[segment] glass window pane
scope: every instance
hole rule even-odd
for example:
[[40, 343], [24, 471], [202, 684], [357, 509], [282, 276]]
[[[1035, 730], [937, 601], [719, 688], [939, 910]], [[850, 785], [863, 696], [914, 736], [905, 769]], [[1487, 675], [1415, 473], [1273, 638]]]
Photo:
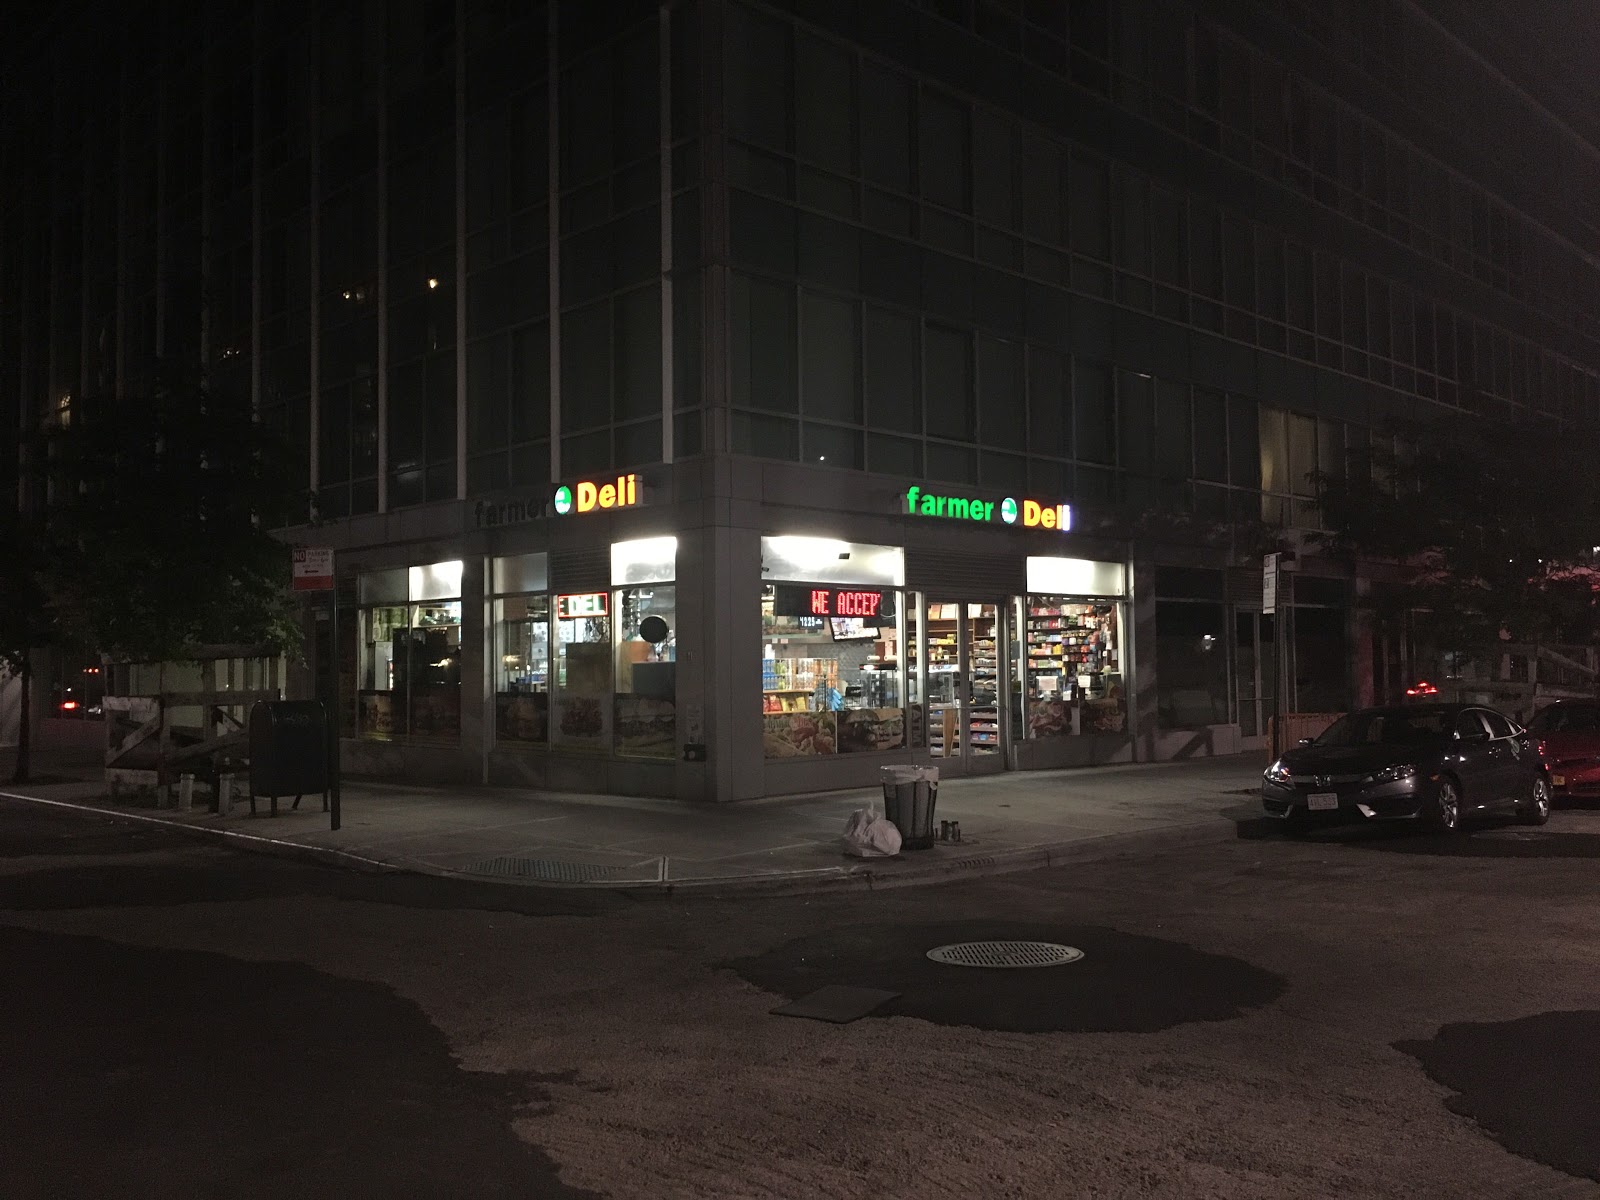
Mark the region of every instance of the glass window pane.
[[617, 622], [615, 724], [615, 749], [618, 754], [670, 760], [675, 758], [676, 640], [675, 587], [656, 584], [619, 590], [615, 594]]
[[735, 274], [732, 291], [732, 393], [735, 406], [794, 413], [798, 407], [795, 364], [795, 297], [791, 288]]
[[796, 135], [798, 156], [843, 174], [853, 172], [852, 154], [853, 132], [856, 123], [850, 57], [840, 48], [801, 32], [796, 39]]
[[548, 588], [548, 555], [545, 551], [519, 555], [498, 557], [493, 560], [494, 591], [498, 594], [522, 592], [542, 592]]
[[1187, 481], [1191, 475], [1192, 438], [1188, 388], [1183, 385], [1158, 380], [1156, 387], [1157, 411], [1156, 415], [1157, 467], [1160, 477], [1170, 481]]
[[1195, 448], [1195, 475], [1197, 479], [1226, 484], [1228, 478], [1227, 410], [1225, 398], [1221, 393], [1196, 388], [1193, 397], [1194, 442]]
[[409, 598], [414, 601], [448, 599], [461, 597], [461, 582], [464, 564], [458, 559], [424, 566], [409, 567], [408, 578]]
[[1074, 387], [1075, 442], [1078, 459], [1092, 463], [1115, 464], [1114, 432], [1115, 422], [1110, 368], [1102, 364], [1075, 362], [1073, 371]]
[[983, 444], [1023, 450], [1027, 443], [1023, 367], [1023, 344], [982, 336], [979, 343], [979, 410]]
[[1065, 357], [1053, 351], [1030, 345], [1028, 349], [1028, 385], [1029, 449], [1038, 454], [1071, 457], [1071, 423]]
[[[460, 710], [461, 601], [435, 601], [410, 605], [410, 627], [406, 635], [406, 653], [402, 654], [397, 638], [395, 660], [395, 691], [404, 695], [406, 729], [412, 739], [454, 740], [460, 733]], [[459, 596], [459, 571], [455, 578], [455, 590]]]
[[975, 435], [975, 413], [971, 337], [963, 331], [928, 324], [925, 335], [926, 370], [925, 379], [928, 431], [929, 435], [970, 441]]
[[1016, 228], [1013, 172], [1014, 137], [1012, 124], [979, 109], [974, 121], [974, 208], [978, 219], [1003, 229]]
[[1226, 628], [1224, 607], [1219, 604], [1156, 601], [1157, 717], [1161, 729], [1195, 729], [1228, 721]]
[[1027, 596], [1026, 656], [1027, 666], [1025, 685], [1028, 738], [1066, 737], [1084, 734], [1122, 732], [1126, 719], [1121, 630], [1121, 604], [1053, 594]]
[[[610, 592], [601, 592], [574, 596], [556, 596], [555, 645], [555, 709], [550, 741], [569, 749], [603, 753], [610, 749], [612, 718], [612, 680]], [[582, 615], [560, 617], [563, 611]]]
[[496, 659], [494, 666], [496, 702], [496, 735], [499, 742], [542, 744], [549, 740], [549, 598], [542, 594], [510, 597], [495, 601]]
[[920, 144], [919, 167], [923, 197], [945, 207], [962, 211], [968, 210], [967, 181], [970, 171], [966, 108], [952, 99], [927, 90], [922, 93], [920, 108]]
[[862, 418], [859, 383], [860, 363], [858, 331], [855, 304], [807, 292], [802, 298], [801, 318], [801, 400], [803, 412], [809, 417], [859, 424]]
[[1105, 260], [1110, 258], [1110, 223], [1108, 218], [1107, 175], [1105, 166], [1097, 161], [1074, 156], [1071, 163], [1071, 220], [1070, 233], [1072, 249], [1078, 253]]
[[918, 331], [915, 319], [868, 304], [864, 312], [865, 389], [867, 424], [876, 429], [920, 433], [922, 425], [918, 364]]
[[1247, 397], [1229, 396], [1228, 401], [1228, 417], [1231, 482], [1235, 487], [1257, 490], [1261, 487], [1257, 407], [1255, 401]]
[[1030, 136], [1025, 140], [1022, 176], [1023, 229], [1028, 236], [1049, 245], [1058, 246], [1063, 245], [1061, 187], [1061, 153], [1054, 144], [1042, 138]]
[[869, 181], [901, 193], [911, 192], [911, 133], [910, 90], [905, 77], [864, 63], [861, 72], [861, 153], [863, 173]]

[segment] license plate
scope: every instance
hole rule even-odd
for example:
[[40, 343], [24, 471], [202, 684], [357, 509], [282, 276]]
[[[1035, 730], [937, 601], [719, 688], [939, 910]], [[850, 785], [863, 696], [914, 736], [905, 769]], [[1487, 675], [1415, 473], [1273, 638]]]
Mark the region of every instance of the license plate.
[[1562, 775], [1552, 775], [1552, 787], [1561, 788], [1566, 786], [1566, 778]]
[[1339, 807], [1339, 799], [1337, 793], [1312, 793], [1307, 796], [1307, 808], [1313, 811], [1334, 810]]

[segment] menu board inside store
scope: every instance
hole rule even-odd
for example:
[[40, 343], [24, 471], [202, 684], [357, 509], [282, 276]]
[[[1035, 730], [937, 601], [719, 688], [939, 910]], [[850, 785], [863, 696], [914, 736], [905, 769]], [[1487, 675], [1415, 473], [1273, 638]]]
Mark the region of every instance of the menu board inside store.
[[859, 617], [865, 624], [875, 624], [881, 620], [890, 620], [895, 616], [894, 593], [887, 590], [784, 584], [776, 584], [774, 588], [773, 615], [793, 617]]

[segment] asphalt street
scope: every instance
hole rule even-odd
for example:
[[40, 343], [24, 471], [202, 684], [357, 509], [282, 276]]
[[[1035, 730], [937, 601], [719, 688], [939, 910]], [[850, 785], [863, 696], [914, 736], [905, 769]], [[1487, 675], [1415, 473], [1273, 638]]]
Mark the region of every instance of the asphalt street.
[[[885, 892], [684, 900], [355, 873], [217, 848], [158, 830], [0, 801], [0, 1116], [0, 1196], [1039, 1197], [1600, 1196], [1600, 812], [1560, 810], [1544, 829], [1492, 825], [1452, 839], [1363, 829], [1290, 840], [1249, 819], [1224, 843], [1139, 848], [1057, 869]], [[970, 969], [929, 962], [929, 947], [997, 938], [1065, 943], [1085, 952], [1079, 962], [1031, 970]], [[827, 984], [888, 990], [896, 998], [849, 1025], [774, 1016], [771, 1010]]]

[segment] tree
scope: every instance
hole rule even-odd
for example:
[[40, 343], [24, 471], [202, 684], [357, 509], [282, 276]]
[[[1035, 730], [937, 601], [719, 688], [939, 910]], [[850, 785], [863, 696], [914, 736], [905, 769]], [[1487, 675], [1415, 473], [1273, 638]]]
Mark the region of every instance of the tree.
[[1594, 462], [1595, 433], [1541, 421], [1511, 422], [1466, 416], [1428, 423], [1404, 422], [1389, 427], [1390, 437], [1369, 453], [1353, 454], [1348, 471], [1315, 475], [1330, 550], [1343, 556], [1390, 560], [1407, 568], [1408, 581], [1398, 588], [1403, 605], [1430, 613], [1432, 631], [1441, 649], [1472, 650], [1506, 637], [1519, 641], [1593, 643], [1600, 639], [1596, 547], [1600, 542], [1600, 474]]
[[31, 771], [31, 717], [32, 653], [57, 641], [55, 615], [42, 581], [44, 561], [42, 539], [38, 530], [29, 528], [16, 512], [0, 508], [0, 562], [6, 563], [6, 570], [0, 573], [0, 668], [19, 682], [21, 693], [19, 712], [18, 749], [11, 782], [21, 784], [29, 782]]
[[51, 487], [43, 579], [62, 636], [110, 655], [135, 660], [171, 660], [200, 644], [253, 643], [292, 653], [300, 639], [297, 611], [289, 587], [288, 550], [264, 529], [286, 492], [288, 454], [254, 419], [248, 405], [188, 383], [160, 387], [151, 395], [90, 404], [71, 421], [42, 434]]

